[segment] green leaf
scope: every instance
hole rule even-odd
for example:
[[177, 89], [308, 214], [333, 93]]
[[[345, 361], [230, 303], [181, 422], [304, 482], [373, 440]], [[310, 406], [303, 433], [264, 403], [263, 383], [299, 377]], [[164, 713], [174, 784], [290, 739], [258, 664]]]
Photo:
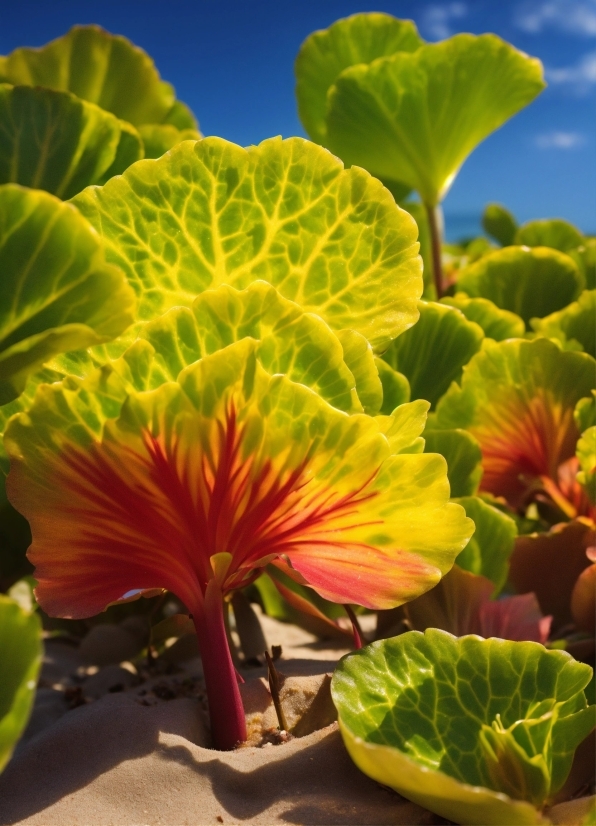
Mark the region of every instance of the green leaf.
[[422, 283], [416, 224], [407, 213], [399, 209], [383, 186], [362, 169], [344, 170], [342, 164], [327, 151], [301, 139], [271, 139], [246, 150], [216, 137], [179, 144], [158, 160], [139, 162], [101, 188], [88, 189], [72, 201], [104, 238], [108, 260], [121, 266], [139, 296], [138, 318], [143, 321], [161, 314], [174, 305], [189, 306], [199, 293], [224, 283], [241, 289], [257, 279], [269, 282], [286, 298], [321, 316], [333, 330], [354, 329], [379, 350], [415, 322]]
[[574, 419], [580, 434], [592, 426], [596, 424], [596, 390], [591, 390], [592, 395], [581, 399], [577, 403], [574, 412]]
[[589, 681], [593, 670], [561, 651], [548, 651], [535, 642], [515, 642], [471, 636], [456, 638], [445, 632], [430, 628], [423, 634], [415, 631], [375, 643], [342, 658], [332, 679], [332, 693], [345, 746], [356, 763], [367, 775], [432, 811], [459, 824], [543, 824], [539, 809], [562, 785], [570, 769], [575, 749], [595, 725], [594, 706], [588, 708], [583, 690]]
[[37, 615], [21, 608], [15, 601], [4, 595], [0, 595], [0, 650], [2, 654], [0, 661], [0, 772], [4, 769], [27, 723], [33, 702], [42, 655], [41, 632], [41, 624]]
[[425, 433], [425, 452], [442, 454], [447, 462], [449, 479], [452, 497], [471, 496], [476, 493], [482, 474], [481, 462], [482, 456], [480, 447], [476, 439], [470, 434], [464, 430], [457, 429], [449, 430], [440, 430], [428, 429]]
[[565, 349], [577, 349], [578, 344], [586, 352], [596, 358], [596, 290], [586, 290], [580, 296], [578, 300], [568, 305], [563, 309], [541, 319], [533, 319], [531, 323], [533, 328], [539, 335], [559, 340]]
[[173, 125], [179, 130], [198, 130], [199, 126], [196, 118], [194, 114], [188, 106], [180, 100], [176, 100], [161, 123]]
[[377, 360], [368, 341], [360, 334], [353, 330], [337, 331], [337, 336], [343, 348], [343, 359], [353, 375], [355, 380], [358, 397], [364, 411], [370, 415], [375, 415], [380, 412], [383, 400], [383, 389], [377, 366]]
[[200, 133], [194, 129], [185, 129], [181, 130], [170, 124], [147, 124], [139, 127], [139, 131], [144, 145], [144, 157], [148, 159], [154, 159], [160, 157], [174, 146], [185, 140], [197, 140], [201, 138]]
[[11, 401], [23, 390], [28, 375], [57, 353], [84, 347], [114, 338], [131, 323], [134, 294], [117, 267], [106, 263], [97, 235], [77, 211], [47, 193], [25, 189], [13, 184], [0, 186], [0, 269], [2, 276], [0, 287], [0, 404]]
[[592, 426], [582, 433], [577, 445], [577, 454], [581, 470], [578, 474], [577, 479], [586, 489], [592, 503], [596, 504], [596, 426]]
[[404, 374], [410, 383], [411, 397], [427, 399], [433, 407], [446, 391], [453, 380], [459, 380], [463, 367], [479, 349], [484, 336], [482, 330], [477, 324], [468, 321], [460, 311], [442, 304], [420, 301], [419, 305], [420, 317], [416, 324], [392, 343], [382, 357], [392, 368]]
[[494, 584], [496, 594], [502, 589], [506, 582], [509, 569], [509, 559], [513, 551], [517, 532], [516, 524], [511, 517], [475, 496], [459, 497], [455, 500], [464, 507], [468, 516], [473, 519], [476, 527], [475, 532], [468, 544], [457, 558], [457, 564], [466, 571], [486, 577]]
[[441, 302], [460, 310], [468, 320], [476, 323], [483, 329], [485, 337], [500, 341], [510, 338], [524, 337], [525, 331], [524, 321], [516, 313], [501, 309], [488, 299], [484, 298], [471, 298], [464, 293], [458, 293], [454, 296], [442, 298]]
[[40, 86], [61, 91], [68, 91], [85, 100], [93, 103], [134, 125], [162, 122], [174, 105], [174, 91], [169, 84], [163, 83], [150, 57], [124, 37], [112, 35], [97, 26], [86, 26], [75, 26], [66, 34], [40, 48], [18, 48], [4, 59], [2, 72], [4, 80], [15, 85]]
[[581, 246], [574, 250], [570, 250], [568, 254], [572, 257], [584, 279], [585, 285], [588, 289], [596, 289], [596, 239], [590, 238], [584, 240]]
[[[125, 151], [132, 127], [124, 124], [108, 112], [69, 93], [40, 88], [0, 84], [0, 183], [16, 183], [50, 192], [63, 199], [70, 198], [89, 185], [101, 182], [109, 169], [112, 176], [123, 172], [128, 164], [140, 158], [140, 138], [136, 136], [137, 152]], [[122, 142], [122, 151], [117, 153]]]
[[578, 247], [584, 243], [584, 238], [581, 232], [569, 222], [561, 219], [543, 219], [527, 222], [518, 229], [513, 243], [530, 247], [548, 247], [564, 252], [568, 252]]
[[483, 228], [487, 234], [495, 239], [504, 247], [514, 244], [515, 235], [518, 227], [517, 221], [511, 212], [501, 205], [496, 203], [490, 203], [485, 208], [482, 217], [482, 224]]
[[578, 434], [572, 413], [578, 401], [589, 393], [594, 385], [595, 360], [585, 353], [562, 351], [556, 343], [541, 338], [531, 341], [515, 339], [499, 342], [485, 340], [482, 348], [464, 369], [461, 386], [453, 384], [439, 403], [433, 425], [441, 429], [464, 428], [479, 441], [483, 454], [483, 476], [479, 490], [504, 497], [512, 507], [527, 506], [527, 495], [538, 480], [544, 477], [556, 480], [559, 466], [574, 455]]
[[440, 43], [422, 46], [412, 53], [400, 53], [378, 59], [367, 65], [356, 65], [343, 71], [329, 90], [327, 98], [327, 145], [347, 163], [362, 166], [381, 179], [399, 180], [417, 190], [425, 203], [434, 206], [444, 197], [463, 162], [473, 149], [486, 137], [532, 100], [544, 87], [540, 62], [528, 57], [494, 35], [460, 34]]
[[119, 120], [118, 122], [121, 130], [120, 137], [113, 162], [97, 182], [98, 185], [103, 185], [112, 177], [119, 174], [135, 162], [144, 157], [144, 149], [143, 142], [139, 133], [132, 125], [125, 121]]
[[[284, 374], [294, 381], [309, 386], [332, 405], [348, 412], [360, 412], [362, 407], [356, 394], [354, 377], [346, 365], [342, 345], [327, 325], [317, 316], [305, 313], [299, 306], [284, 298], [266, 282], [255, 282], [242, 291], [224, 285], [214, 290], [207, 290], [196, 299], [191, 309], [175, 308], [141, 328], [138, 334], [152, 345], [156, 355], [151, 354], [151, 371], [131, 374], [131, 381], [137, 389], [152, 389], [167, 380], [176, 380], [181, 370], [203, 357], [249, 337], [259, 342], [255, 356], [270, 374]], [[124, 361], [139, 361], [137, 348], [134, 356], [125, 354]]]
[[383, 400], [379, 413], [383, 415], [389, 415], [399, 406], [410, 401], [410, 386], [406, 377], [389, 366], [389, 364], [380, 357], [375, 357], [375, 363], [382, 386]]
[[457, 289], [464, 292], [469, 296], [489, 299], [502, 309], [516, 313], [528, 324], [533, 317], [541, 318], [563, 308], [579, 296], [582, 285], [581, 277], [576, 265], [570, 257], [558, 251], [542, 247], [536, 248], [508, 247], [484, 257], [474, 264], [460, 271], [457, 282]]
[[419, 36], [415, 25], [412, 21], [400, 20], [388, 14], [374, 12], [356, 14], [335, 22], [327, 29], [313, 33], [303, 43], [296, 60], [295, 71], [297, 80], [296, 91], [299, 116], [309, 136], [316, 142], [326, 145], [326, 119], [328, 91], [343, 70], [357, 64], [368, 64], [377, 58], [403, 51], [408, 52], [415, 51], [423, 42]]

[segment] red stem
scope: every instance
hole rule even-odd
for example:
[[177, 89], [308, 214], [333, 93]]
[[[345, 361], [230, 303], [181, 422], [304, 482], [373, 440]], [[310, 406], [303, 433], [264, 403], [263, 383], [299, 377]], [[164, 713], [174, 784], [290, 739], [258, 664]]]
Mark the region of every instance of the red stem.
[[431, 246], [433, 266], [433, 275], [437, 301], [443, 296], [444, 292], [443, 270], [442, 266], [441, 247], [442, 242], [439, 213], [438, 213], [439, 207], [429, 205], [425, 204], [431, 241]]
[[193, 615], [203, 667], [210, 714], [212, 738], [215, 749], [222, 750], [230, 750], [247, 738], [245, 716], [235, 670], [230, 652], [225, 629], [222, 592], [215, 579], [211, 579], [207, 586], [203, 605]]

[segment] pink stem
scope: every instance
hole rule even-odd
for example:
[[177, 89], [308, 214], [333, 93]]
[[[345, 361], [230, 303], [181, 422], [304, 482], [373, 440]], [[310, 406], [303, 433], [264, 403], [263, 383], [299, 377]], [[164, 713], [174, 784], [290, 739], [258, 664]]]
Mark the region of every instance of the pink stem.
[[237, 679], [227, 640], [223, 612], [223, 595], [215, 579], [211, 579], [207, 586], [203, 605], [193, 615], [203, 667], [209, 706], [213, 744], [217, 750], [231, 750], [240, 742], [245, 741], [247, 737], [245, 717]]

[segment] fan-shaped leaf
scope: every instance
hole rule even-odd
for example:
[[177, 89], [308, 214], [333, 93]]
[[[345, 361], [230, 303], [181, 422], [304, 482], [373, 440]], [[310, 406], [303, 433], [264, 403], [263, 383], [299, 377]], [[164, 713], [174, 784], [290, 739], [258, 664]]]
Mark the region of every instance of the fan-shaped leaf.
[[425, 433], [425, 452], [442, 454], [446, 460], [448, 467], [448, 476], [450, 484], [452, 497], [471, 496], [476, 493], [482, 474], [481, 460], [482, 456], [480, 446], [475, 438], [465, 430], [442, 430], [428, 429]]
[[540, 64], [493, 35], [474, 36], [462, 33], [440, 43], [422, 46], [412, 53], [400, 53], [346, 69], [339, 75], [327, 95], [327, 146], [349, 164], [358, 164], [383, 180], [398, 180], [416, 189], [427, 204], [434, 205], [444, 197], [464, 160], [481, 141], [532, 100], [544, 86]]
[[285, 297], [320, 315], [334, 330], [355, 329], [379, 349], [414, 323], [418, 315], [416, 303], [423, 287], [415, 224], [407, 213], [399, 209], [382, 185], [360, 169], [344, 170], [342, 164], [327, 151], [301, 139], [272, 139], [246, 150], [216, 137], [178, 145], [159, 160], [141, 161], [102, 188], [90, 189], [76, 197], [74, 203], [104, 238], [108, 260], [122, 267], [139, 295], [139, 319], [150, 319], [177, 305], [189, 306], [199, 293], [223, 283], [242, 288], [259, 279], [272, 284]]
[[545, 339], [526, 341], [515, 339], [501, 342], [485, 341], [482, 349], [464, 369], [461, 388], [454, 383], [437, 407], [436, 425], [444, 429], [465, 428], [479, 441], [482, 450], [484, 472], [479, 489], [503, 497], [514, 507], [520, 506], [535, 483], [544, 478], [557, 481], [560, 466], [575, 455], [575, 446], [579, 435], [572, 413], [578, 400], [590, 393], [594, 383], [595, 361], [585, 353], [562, 351], [555, 343]]
[[302, 45], [296, 60], [295, 72], [297, 80], [296, 93], [300, 118], [307, 132], [314, 141], [325, 145], [326, 132], [327, 92], [343, 69], [358, 64], [368, 64], [377, 58], [402, 51], [411, 52], [423, 44], [412, 21], [400, 20], [388, 14], [374, 12], [357, 14], [337, 21], [327, 29], [312, 33]]
[[187, 129], [181, 130], [170, 124], [147, 124], [139, 127], [139, 131], [143, 141], [144, 151], [144, 157], [148, 159], [155, 159], [160, 157], [173, 147], [185, 140], [197, 140], [201, 138], [200, 133], [194, 129]]
[[459, 272], [456, 288], [471, 297], [480, 297], [489, 299], [502, 309], [516, 313], [528, 324], [533, 317], [541, 318], [566, 306], [579, 295], [583, 283], [576, 265], [570, 257], [558, 251], [541, 247], [535, 248], [509, 247], [484, 257], [472, 265]]

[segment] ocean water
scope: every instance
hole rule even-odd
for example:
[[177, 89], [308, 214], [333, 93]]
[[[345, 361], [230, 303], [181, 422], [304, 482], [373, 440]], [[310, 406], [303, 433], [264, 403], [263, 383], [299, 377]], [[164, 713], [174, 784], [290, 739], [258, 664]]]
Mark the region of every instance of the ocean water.
[[444, 216], [445, 238], [447, 242], [454, 243], [466, 239], [470, 239], [484, 234], [481, 223], [481, 213], [471, 213], [445, 212]]

